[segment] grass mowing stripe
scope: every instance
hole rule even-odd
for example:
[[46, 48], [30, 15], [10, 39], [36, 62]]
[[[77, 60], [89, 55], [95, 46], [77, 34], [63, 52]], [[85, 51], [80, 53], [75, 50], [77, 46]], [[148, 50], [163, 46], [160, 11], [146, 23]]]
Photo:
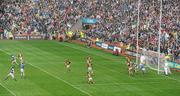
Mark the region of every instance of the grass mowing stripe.
[[[96, 66], [100, 66], [102, 68], [110, 71], [111, 72], [120, 74], [126, 77], [130, 77], [128, 75], [120, 73], [119, 71], [111, 69], [112, 68], [108, 68], [107, 64], [106, 66], [101, 66], [97, 64]], [[38, 50], [43, 52], [45, 50], [40, 49], [40, 47], [36, 48], [32, 48], [34, 49], [38, 49]], [[113, 76], [109, 74], [104, 74], [110, 76], [110, 77], [114, 77]], [[57, 50], [59, 48], [54, 48], [51, 50]], [[102, 58], [104, 58], [108, 60], [111, 60], [104, 57]], [[88, 53], [86, 52], [84, 52], [84, 49], [83, 51], [84, 53]], [[59, 56], [60, 55], [54, 54], [55, 55]], [[64, 47], [68, 47], [68, 48], [70, 47], [66, 46]], [[56, 44], [57, 46], [57, 43], [55, 43]], [[78, 50], [80, 51], [82, 50]], [[98, 56], [97, 54], [96, 56]], [[102, 55], [100, 56], [102, 57]], [[132, 76], [131, 78], [133, 78]], [[60, 44], [58, 44], [58, 45], [59, 45]], [[31, 46], [31, 45], [30, 44], [30, 46]], [[63, 44], [63, 46], [64, 46], [64, 45]], [[32, 45], [32, 47], [33, 47], [33, 46]], [[51, 54], [52, 54], [52, 53], [51, 52]], [[93, 53], [93, 55], [94, 55], [94, 54]], [[112, 63], [112, 60], [111, 61]], [[96, 69], [96, 71], [97, 71], [97, 70]], [[81, 52], [81, 53], [82, 53], [82, 52]]]
[[[64, 43], [57, 43], [71, 48], [72, 48], [76, 50], [82, 51], [86, 53], [92, 54], [98, 56], [100, 56], [105, 59], [111, 60], [114, 60], [111, 58], [109, 59], [109, 57], [105, 57], [104, 55], [96, 54], [93, 53], [85, 50], [86, 49], [80, 46], [77, 46], [80, 48], [76, 48], [69, 45], [65, 45]], [[118, 71], [110, 69], [104, 66], [100, 66], [104, 68], [105, 68], [110, 71], [113, 72], [120, 73]], [[73, 44], [71, 43], [65, 43], [68, 44]], [[115, 60], [114, 62], [119, 62]], [[135, 77], [130, 77], [133, 78]], [[127, 75], [127, 77], [128, 77], [128, 76]]]
[[[67, 47], [70, 47], [75, 49], [80, 50], [80, 49], [84, 49], [81, 46], [78, 46], [80, 49], [74, 48], [75, 47], [69, 46], [69, 45], [63, 45]], [[106, 67], [104, 65], [103, 68], [105, 68], [108, 69], [109, 71], [111, 71], [111, 72], [118, 72], [119, 73], [118, 71], [115, 71], [115, 70], [110, 69]], [[47, 53], [46, 51], [44, 51], [39, 48], [35, 48], [35, 47], [32, 48], [36, 49], [45, 53]], [[105, 58], [103, 55], [97, 55], [102, 57]], [[81, 50], [81, 51], [84, 51], [85, 52], [88, 53], [87, 51], [84, 50]], [[71, 43], [68, 43], [68, 44], [71, 44]], [[57, 55], [57, 57], [60, 57]], [[31, 46], [30, 44], [29, 46]], [[55, 55], [54, 53], [53, 55]], [[95, 54], [96, 56], [97, 54]], [[59, 44], [59, 43], [58, 43]], [[62, 44], [62, 43], [61, 44]], [[48, 53], [49, 54], [49, 53]], [[94, 54], [93, 54], [94, 55]], [[102, 66], [101, 66], [102, 67]]]
[[[109, 71], [111, 71], [111, 72], [117, 72], [118, 71], [112, 70], [112, 69], [109, 69], [109, 67], [106, 66], [106, 67], [105, 66], [100, 66], [109, 70]], [[78, 46], [79, 49], [83, 49], [83, 51], [87, 53], [87, 51], [85, 51], [86, 49], [83, 47], [82, 46]], [[72, 43], [67, 43], [67, 44], [71, 44], [71, 45], [67, 45], [67, 47], [71, 48]], [[60, 43], [64, 45], [64, 43]], [[76, 50], [77, 48], [75, 48]], [[104, 54], [103, 57], [104, 57]], [[102, 55], [101, 56], [102, 57]], [[59, 44], [59, 43], [58, 43]], [[74, 44], [73, 44], [74, 45]], [[65, 45], [66, 46], [66, 45]], [[77, 45], [76, 45], [77, 46]], [[74, 48], [74, 47], [73, 47]], [[54, 48], [53, 49], [54, 49]], [[83, 48], [84, 48], [84, 49]], [[57, 49], [56, 50], [57, 50]], [[80, 51], [80, 50], [79, 50]], [[82, 50], [81, 51], [82, 51]], [[92, 51], [92, 50], [91, 50]], [[94, 54], [93, 55], [94, 55]], [[119, 72], [118, 73], [119, 73]]]
[[[78, 47], [80, 48], [71, 47], [73, 46], [66, 45], [62, 43], [57, 43], [71, 48], [78, 50], [83, 51], [87, 53], [89, 53], [95, 55], [100, 56], [107, 59], [108, 58], [102, 55], [96, 54], [94, 54], [88, 51], [82, 50], [85, 48]], [[161, 75], [168, 78], [172, 80], [174, 80], [180, 82], [180, 80], [167, 76]], [[113, 71], [115, 70], [111, 70], [109, 71]], [[71, 44], [70, 42], [69, 44]]]
[[14, 96], [16, 96], [16, 94], [6, 87], [0, 82], [0, 85], [4, 88], [10, 93]]
[[73, 86], [73, 85], [66, 81], [48, 72], [42, 69], [37, 66], [33, 65], [29, 63], [26, 64], [29, 64], [34, 67], [44, 72], [57, 79], [61, 81], [62, 81], [67, 84], [80, 91], [88, 95], [89, 96], [93, 96], [89, 93], [88, 93], [85, 91]]
[[89, 51], [84, 50], [84, 48], [80, 46], [77, 46], [80, 48], [76, 48], [65, 44], [68, 44], [72, 44], [70, 43], [63, 44], [65, 43], [57, 43], [59, 44], [67, 47], [72, 48], [76, 50], [82, 51], [89, 54], [93, 54], [94, 55], [103, 57], [104, 59], [113, 60], [115, 62], [120, 62], [112, 59], [112, 58], [107, 57], [103, 56], [105, 55], [95, 54]]
[[[27, 64], [28, 64], [34, 67], [35, 68], [36, 68], [47, 74], [48, 74], [53, 77], [61, 81], [62, 81], [67, 84], [76, 89], [85, 94], [89, 96], [93, 96], [91, 94], [85, 91], [80, 89], [80, 88], [74, 86], [68, 82], [50, 73], [40, 68], [39, 67], [27, 62]], [[5, 51], [1, 49], [0, 50], [9, 55], [12, 55], [6, 51]], [[14, 96], [16, 96], [15, 94]], [[6, 87], [5, 86], [5, 88], [6, 88]]]
[[[34, 49], [38, 49], [39, 51], [37, 52], [44, 51], [38, 48], [32, 48]], [[108, 75], [111, 76], [112, 78], [112, 75]], [[105, 66], [104, 68], [106, 68]], [[57, 56], [58, 56], [58, 55], [57, 54]], [[107, 75], [107, 74], [106, 73], [106, 75]]]
[[[82, 48], [78, 48], [80, 49], [70, 46], [60, 43], [57, 44], [61, 44], [68, 47], [81, 51], [86, 52], [84, 53], [89, 53], [94, 55], [103, 57], [104, 58], [109, 60], [109, 58], [102, 56], [104, 55], [94, 54], [93, 53], [83, 50], [84, 49]], [[105, 67], [104, 66], [100, 66], [107, 69], [110, 70], [108, 71], [119, 73], [119, 72]], [[116, 62], [118, 62], [117, 60]], [[115, 62], [115, 61], [114, 60], [114, 62]], [[81, 50], [81, 49], [82, 49], [82, 50]]]
[[40, 57], [41, 57], [41, 56], [40, 55]]
[[[125, 60], [122, 56], [123, 60], [119, 60], [118, 57], [113, 56], [102, 51], [97, 51], [94, 49], [86, 49], [82, 46], [83, 50], [88, 51], [93, 53], [93, 54], [88, 54], [85, 53], [81, 51], [79, 52], [70, 47], [60, 46], [56, 42], [46, 41], [19, 41], [18, 42], [10, 41], [6, 42], [2, 42], [4, 47], [1, 48], [4, 49], [8, 52], [15, 53], [22, 49], [26, 53], [23, 55], [29, 59], [24, 59], [30, 62], [34, 65], [39, 67], [54, 75], [63, 79], [74, 85], [75, 85], [79, 88], [88, 92], [94, 96], [99, 96], [99, 94], [102, 96], [119, 96], [123, 93], [123, 96], [157, 96], [161, 95], [166, 96], [178, 96], [180, 87], [178, 87], [179, 83], [174, 80], [170, 80], [168, 77], [167, 81], [164, 76], [157, 75], [156, 73], [150, 70], [147, 74], [143, 76], [141, 73], [137, 73], [133, 79], [127, 77], [125, 62], [124, 63]], [[76, 61], [78, 62], [83, 60], [78, 57], [83, 57], [87, 56], [88, 55], [94, 55], [93, 56], [95, 61], [94, 63], [98, 65], [94, 67], [99, 71], [94, 73], [96, 73], [95, 79], [96, 83], [94, 84], [100, 84], [95, 86], [91, 85], [83, 85], [82, 84], [86, 84], [85, 80], [81, 77], [83, 76], [78, 74], [83, 72], [84, 74], [85, 70], [80, 70], [85, 68], [82, 64], [77, 64], [72, 68], [75, 69], [72, 74], [69, 74], [62, 72], [66, 70], [64, 70], [61, 65], [57, 62], [56, 61], [60, 61], [64, 60], [58, 57], [66, 57], [70, 56], [70, 59], [74, 59], [71, 61]], [[40, 86], [33, 86], [34, 89], [39, 88], [41, 88], [50, 93], [55, 92], [56, 95], [40, 93], [36, 95], [31, 95], [34, 96], [60, 96], [61, 92], [57, 91], [58, 92], [47, 89], [47, 91], [46, 88], [48, 85], [50, 89], [54, 87], [51, 87], [50, 83], [45, 83], [42, 81], [43, 83], [39, 84], [41, 81], [36, 81], [40, 79], [36, 78], [32, 78], [37, 76], [42, 76], [43, 80], [48, 80], [60, 82], [62, 83], [52, 83], [61, 86], [66, 86], [68, 85], [60, 81], [41, 71], [39, 71], [35, 68], [28, 64], [27, 65], [27, 73], [30, 68], [31, 72], [40, 72], [40, 74], [39, 75], [35, 75], [32, 73], [33, 77], [30, 78], [31, 82], [33, 79], [33, 82]], [[117, 62], [107, 62], [107, 63], [104, 61], [110, 61], [109, 59], [105, 59], [99, 56], [95, 56], [94, 54], [98, 54], [101, 55], [115, 59], [123, 62], [122, 64], [118, 64]], [[124, 75], [119, 75], [116, 73], [100, 67], [102, 67], [103, 66], [109, 68], [113, 70], [119, 70], [119, 71], [124, 73]], [[137, 84], [139, 85], [133, 84], [129, 85], [127, 84], [117, 85], [109, 84], [110, 83], [117, 83], [115, 82], [124, 83], [139, 83]], [[19, 90], [16, 90], [12, 89], [18, 96], [26, 96], [26, 94], [19, 94]], [[141, 83], [150, 82], [160, 82], [159, 84], [138, 84]], [[80, 46], [73, 44], [66, 44], [68, 45], [77, 48], [81, 47]], [[75, 90], [71, 91], [71, 90], [68, 92], [73, 92], [72, 94], [72, 95], [66, 95], [69, 96], [77, 96], [73, 94], [75, 92], [79, 92]], [[171, 76], [175, 77], [179, 76], [179, 74], [172, 74]], [[8, 60], [4, 58], [3, 62], [6, 63]], [[72, 87], [71, 86], [64, 88], [66, 89], [67, 88], [72, 89]], [[159, 77], [160, 79], [162, 78], [166, 80], [159, 80]], [[109, 86], [104, 85], [102, 84], [108, 84], [110, 85]], [[3, 96], [7, 93], [4, 89], [4, 92], [2, 93], [6, 92]], [[30, 92], [34, 92], [35, 91], [30, 91], [31, 89], [28, 91]], [[35, 48], [31, 48], [31, 46], [35, 47]], [[108, 73], [108, 76], [104, 75]], [[11, 89], [12, 88], [8, 86], [7, 87]], [[80, 91], [80, 94], [84, 95]], [[40, 50], [36, 49], [37, 48], [41, 49]], [[50, 63], [54, 63], [52, 67], [52, 64]], [[28, 89], [27, 87], [22, 87]], [[59, 87], [54, 88], [59, 89]], [[42, 51], [46, 51], [45, 53]], [[75, 54], [79, 54], [77, 55], [75, 56]], [[41, 64], [41, 63], [41, 62], [45, 64]], [[42, 84], [44, 84], [45, 88]], [[55, 63], [54, 62], [53, 60], [55, 60]], [[81, 85], [83, 86], [77, 86]], [[40, 53], [43, 52], [42, 54]], [[47, 57], [49, 56], [50, 58]], [[47, 78], [52, 78], [50, 79]]]
[[[48, 54], [52, 54], [52, 53], [48, 53], [48, 52], [46, 52], [46, 51], [42, 50], [39, 48], [38, 47], [35, 47], [31, 45], [28, 45], [28, 46], [31, 46], [34, 49], [38, 50], [38, 52], [48, 53]], [[101, 69], [103, 67], [105, 69], [109, 70], [109, 71], [111, 71], [111, 72], [119, 73], [120, 74], [118, 71], [110, 69], [107, 67], [106, 66], [101, 66]], [[59, 55], [56, 54], [53, 54], [55, 56], [60, 58], [62, 58], [62, 57], [59, 57]], [[68, 47], [68, 46], [65, 46], [65, 47]], [[103, 58], [108, 59], [104, 57]], [[127, 75], [125, 75], [126, 76], [128, 77]], [[56, 45], [57, 43], [55, 43]], [[86, 54], [87, 52], [85, 52]], [[98, 56], [97, 54], [96, 56]], [[108, 60], [110, 60], [109, 58]], [[102, 55], [101, 55], [102, 58]], [[121, 74], [124, 75], [124, 74]], [[84, 52], [84, 50], [83, 51]], [[58, 45], [59, 45], [59, 44]], [[64, 45], [63, 45], [64, 46]], [[52, 49], [53, 50], [53, 49]], [[94, 55], [94, 54], [93, 54]]]

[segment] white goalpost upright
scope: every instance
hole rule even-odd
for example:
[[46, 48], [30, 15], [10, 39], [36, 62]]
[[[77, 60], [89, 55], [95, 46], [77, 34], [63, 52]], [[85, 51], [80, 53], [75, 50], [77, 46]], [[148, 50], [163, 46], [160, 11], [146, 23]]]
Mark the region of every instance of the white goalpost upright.
[[138, 53], [139, 50], [139, 25], [140, 21], [139, 23], [140, 19], [140, 15], [139, 17], [140, 10], [140, 6], [141, 0], [138, 0], [138, 15], [137, 26], [136, 39], [136, 64], [140, 64], [138, 62], [138, 58], [139, 54], [138, 56], [139, 52]]
[[[160, 4], [159, 25], [158, 36], [158, 40], [157, 44], [158, 43], [157, 47], [158, 49], [157, 51], [149, 50], [144, 51], [144, 49], [142, 52], [146, 59], [145, 58], [145, 63], [147, 66], [148, 67], [153, 70], [157, 71], [157, 74], [161, 74], [159, 73], [164, 71], [164, 69], [163, 68], [165, 64], [164, 60], [165, 56], [162, 52], [161, 54], [160, 46], [161, 48], [161, 33], [162, 27], [161, 28], [162, 23], [161, 25], [162, 20], [161, 22], [162, 18], [162, 8], [163, 0], [157, 0], [158, 4]], [[137, 24], [136, 28], [137, 26], [136, 38], [137, 42], [136, 40], [136, 64], [140, 65], [139, 64], [139, 60], [141, 55], [139, 44], [139, 34], [140, 18], [140, 8], [142, 4], [140, 3], [142, 3], [141, 0], [138, 0], [138, 4], [137, 8], [138, 12]]]
[[158, 75], [160, 72], [160, 57], [161, 54], [160, 51], [161, 53], [160, 48], [161, 44], [160, 46], [161, 41], [160, 43], [161, 39], [161, 33], [162, 27], [161, 27], [162, 13], [162, 4], [163, 0], [160, 0], [160, 11], [159, 24], [159, 30], [158, 43]]

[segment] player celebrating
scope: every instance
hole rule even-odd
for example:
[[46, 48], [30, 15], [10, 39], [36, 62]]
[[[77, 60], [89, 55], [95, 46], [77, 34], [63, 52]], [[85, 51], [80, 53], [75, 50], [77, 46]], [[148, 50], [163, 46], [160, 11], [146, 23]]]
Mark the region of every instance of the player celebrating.
[[14, 66], [12, 66], [10, 70], [10, 73], [6, 76], [4, 80], [6, 80], [11, 76], [12, 79], [16, 81], [14, 74], [15, 73], [14, 70]]
[[89, 72], [92, 76], [93, 74], [92, 61], [92, 58], [91, 57], [87, 57], [87, 64], [88, 74]]
[[69, 59], [68, 59], [66, 60], [65, 61], [65, 66], [68, 71], [71, 71], [71, 63]]
[[88, 84], [93, 84], [94, 82], [92, 76], [92, 74], [88, 72], [87, 71], [87, 76]]
[[20, 66], [21, 78], [21, 80], [24, 76], [25, 77], [24, 67], [24, 63], [21, 63]]

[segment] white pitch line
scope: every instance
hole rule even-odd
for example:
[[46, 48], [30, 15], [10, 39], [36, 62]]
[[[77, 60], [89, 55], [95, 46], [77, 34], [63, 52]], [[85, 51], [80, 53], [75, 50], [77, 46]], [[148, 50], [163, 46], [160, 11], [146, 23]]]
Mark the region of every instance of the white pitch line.
[[44, 72], [57, 79], [64, 82], [65, 83], [78, 90], [88, 95], [89, 96], [93, 96], [91, 94], [81, 89], [74, 86], [68, 82], [58, 77], [57, 76], [50, 73], [42, 69], [37, 66], [33, 65], [29, 63], [28, 64]]
[[138, 79], [140, 78], [136, 79], [136, 78], [133, 80], [167, 80], [169, 78], [144, 78]]
[[[80, 90], [81, 92], [85, 93], [90, 96], [93, 96], [91, 95], [85, 91], [82, 90], [73, 85], [66, 81], [54, 75], [53, 75], [46, 71], [40, 68], [38, 68], [38, 67], [31, 64], [28, 64], [33, 66], [38, 69], [39, 69], [44, 72], [54, 77], [55, 78], [56, 78], [62, 81], [76, 89]], [[167, 76], [166, 75], [167, 78], [180, 82], [180, 80]], [[79, 49], [66, 45], [62, 44], [65, 46], [71, 47], [71, 48], [79, 50], [81, 49]], [[107, 58], [103, 56], [98, 54], [99, 55], [95, 54], [94, 55], [100, 56], [104, 58]], [[11, 54], [9, 53], [4, 50], [0, 49], [1, 50], [5, 52], [7, 54]], [[80, 51], [83, 51], [87, 53], [90, 53], [83, 50]], [[59, 44], [59, 43], [58, 42], [58, 44]], [[91, 52], [91, 54], [92, 54], [92, 53]], [[110, 69], [110, 71], [111, 71], [111, 70]]]
[[13, 95], [16, 96], [16, 94], [6, 87], [1, 83], [0, 84], [2, 87], [3, 87], [9, 92]]
[[180, 80], [167, 76], [166, 75], [167, 78], [180, 82]]
[[[161, 82], [150, 82], [146, 83], [108, 83], [104, 84], [106, 83], [102, 84], [104, 83], [100, 84], [101, 83], [97, 84], [99, 83], [95, 84], [93, 84], [91, 85], [104, 86], [114, 85], [112, 86], [121, 85], [131, 85], [144, 84], [159, 84]], [[74, 85], [72, 86], [77, 86], [90, 85], [90, 84], [76, 84], [78, 85]]]
[[[42, 69], [37, 66], [30, 64], [32, 63], [26, 63], [42, 71], [42, 72], [46, 72], [44, 73], [48, 74], [53, 77], [61, 81], [62, 81], [67, 84], [76, 89], [89, 96], [93, 96], [91, 94], [79, 88], [74, 86], [68, 82], [50, 73]], [[0, 49], [1, 50], [7, 54], [10, 55], [10, 53], [4, 50]], [[16, 96], [16, 95], [15, 94], [15, 96]]]

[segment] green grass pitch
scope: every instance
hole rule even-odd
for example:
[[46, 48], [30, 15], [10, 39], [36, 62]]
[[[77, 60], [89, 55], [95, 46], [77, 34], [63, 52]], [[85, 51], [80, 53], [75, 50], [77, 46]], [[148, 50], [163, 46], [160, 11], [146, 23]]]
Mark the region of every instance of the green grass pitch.
[[[133, 77], [128, 76], [127, 71], [127, 67], [125, 63], [125, 57], [118, 57], [100, 50], [92, 49], [88, 49], [84, 46], [76, 44], [68, 43], [62, 43], [54, 41], [11, 41], [1, 40], [0, 43], [0, 96], [180, 96], [180, 74], [175, 72], [169, 76], [158, 75], [156, 71], [148, 70], [147, 74], [143, 75], [139, 72]], [[16, 66], [15, 71], [15, 76], [18, 81], [14, 81], [10, 78], [6, 81], [3, 80], [8, 73], [11, 65], [10, 62], [10, 54], [16, 54], [20, 51], [22, 51], [24, 56], [25, 62], [25, 69], [26, 79], [20, 79], [20, 71], [18, 66]], [[94, 77], [95, 84], [91, 85], [87, 84], [86, 79], [86, 56], [92, 56], [95, 76]], [[72, 61], [72, 71], [68, 73], [64, 66], [64, 60], [68, 58]]]

